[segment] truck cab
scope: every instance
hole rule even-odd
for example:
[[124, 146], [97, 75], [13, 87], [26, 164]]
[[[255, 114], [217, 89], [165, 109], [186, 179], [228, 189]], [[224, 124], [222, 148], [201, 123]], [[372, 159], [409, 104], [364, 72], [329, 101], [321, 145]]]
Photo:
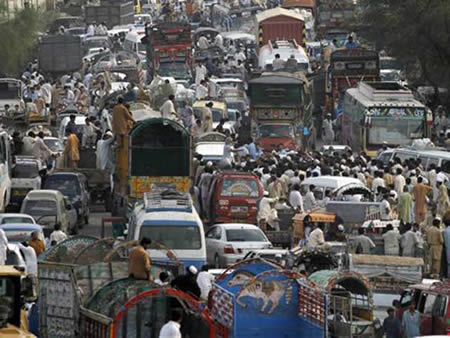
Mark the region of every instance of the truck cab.
[[20, 271], [14, 267], [4, 265], [0, 267], [0, 337], [14, 337], [29, 338], [36, 337], [27, 330], [28, 325], [25, 314], [22, 310], [23, 302], [34, 302], [36, 298], [36, 295], [31, 278], [26, 276], [24, 272]]
[[256, 140], [264, 150], [272, 150], [280, 148], [296, 150], [309, 140], [301, 134], [305, 129], [309, 130], [312, 124], [312, 94], [310, 84], [302, 72], [291, 73], [277, 72], [275, 73], [264, 73], [258, 78], [254, 79], [249, 82], [249, 89], [251, 106], [250, 110], [253, 131], [256, 136]]

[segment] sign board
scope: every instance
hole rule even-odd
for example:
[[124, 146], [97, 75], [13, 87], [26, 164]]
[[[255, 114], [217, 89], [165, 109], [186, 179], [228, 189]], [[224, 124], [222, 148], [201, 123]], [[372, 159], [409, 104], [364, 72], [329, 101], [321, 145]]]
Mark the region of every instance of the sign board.
[[369, 109], [370, 115], [373, 117], [391, 117], [395, 119], [403, 117], [413, 117], [423, 119], [425, 115], [425, 108], [419, 107], [375, 107]]
[[155, 177], [143, 176], [132, 176], [129, 180], [130, 193], [129, 196], [133, 198], [143, 198], [145, 192], [151, 192], [152, 185], [163, 185], [165, 184], [175, 186], [177, 191], [182, 192], [189, 192], [191, 181], [190, 177], [172, 176]]

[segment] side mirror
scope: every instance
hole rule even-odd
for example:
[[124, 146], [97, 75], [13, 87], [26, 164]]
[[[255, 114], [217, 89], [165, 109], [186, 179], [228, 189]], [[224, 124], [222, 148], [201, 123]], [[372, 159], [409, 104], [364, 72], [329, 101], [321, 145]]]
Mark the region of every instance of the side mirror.
[[37, 281], [35, 276], [26, 276], [22, 278], [21, 283], [21, 292], [23, 299], [24, 303], [31, 303], [36, 301], [37, 299], [37, 293], [36, 289]]

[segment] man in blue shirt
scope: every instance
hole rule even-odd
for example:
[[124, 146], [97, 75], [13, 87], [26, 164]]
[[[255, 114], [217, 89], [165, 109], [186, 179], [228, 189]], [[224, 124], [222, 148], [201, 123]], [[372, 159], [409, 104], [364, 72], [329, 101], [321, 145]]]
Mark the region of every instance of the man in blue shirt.
[[353, 37], [350, 35], [344, 45], [346, 49], [354, 49], [359, 47], [360, 45], [358, 41], [353, 41]]

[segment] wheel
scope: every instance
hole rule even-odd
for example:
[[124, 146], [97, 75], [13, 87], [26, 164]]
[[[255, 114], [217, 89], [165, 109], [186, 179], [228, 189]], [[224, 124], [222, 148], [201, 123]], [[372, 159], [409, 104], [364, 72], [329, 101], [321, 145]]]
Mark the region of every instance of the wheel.
[[214, 265], [216, 269], [220, 269], [220, 259], [217, 253], [214, 258]]

